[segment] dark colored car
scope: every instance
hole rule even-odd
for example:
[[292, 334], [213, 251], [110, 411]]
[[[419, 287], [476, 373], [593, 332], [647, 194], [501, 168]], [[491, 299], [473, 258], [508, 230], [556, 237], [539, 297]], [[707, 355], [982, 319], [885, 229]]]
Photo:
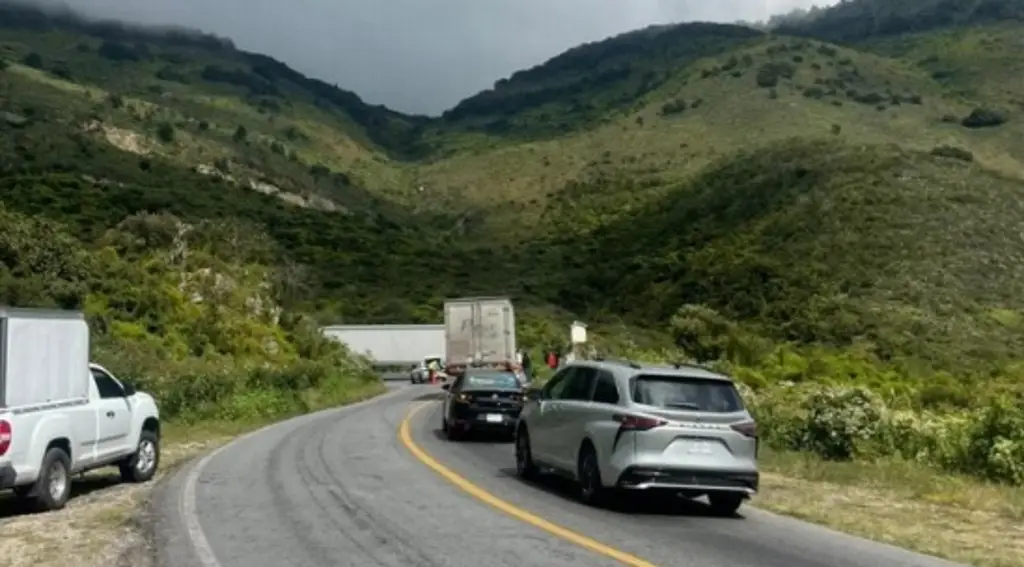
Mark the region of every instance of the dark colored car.
[[442, 428], [449, 439], [456, 439], [471, 431], [487, 431], [504, 433], [510, 436], [514, 433], [518, 418], [523, 406], [523, 384], [514, 372], [502, 370], [470, 370], [456, 378], [454, 382], [443, 386], [447, 391], [442, 408]]

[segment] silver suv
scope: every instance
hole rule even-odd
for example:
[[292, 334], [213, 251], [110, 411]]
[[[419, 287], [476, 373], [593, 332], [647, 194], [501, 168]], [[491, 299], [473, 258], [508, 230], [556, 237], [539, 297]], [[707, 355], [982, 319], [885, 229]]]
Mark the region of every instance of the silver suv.
[[707, 495], [714, 512], [731, 516], [759, 487], [757, 460], [758, 446], [755, 423], [730, 378], [698, 366], [642, 366], [632, 361], [576, 361], [560, 369], [541, 389], [529, 391], [517, 425], [515, 449], [518, 474], [525, 479], [547, 471], [578, 481], [582, 501], [597, 505], [613, 492], [648, 491], [676, 492], [691, 498]]

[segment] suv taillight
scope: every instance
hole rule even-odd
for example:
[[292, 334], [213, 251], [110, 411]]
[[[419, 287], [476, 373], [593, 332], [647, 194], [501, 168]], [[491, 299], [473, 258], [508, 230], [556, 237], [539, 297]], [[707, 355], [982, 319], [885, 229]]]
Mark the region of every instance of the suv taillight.
[[757, 438], [757, 434], [756, 423], [753, 421], [749, 421], [731, 425], [731, 428], [745, 436], [751, 438]]
[[613, 416], [614, 420], [620, 423], [620, 430], [635, 431], [645, 431], [667, 424], [666, 420], [651, 417], [630, 415], [626, 414], [617, 414]]
[[0, 420], [0, 457], [4, 456], [8, 451], [12, 442], [12, 426], [10, 422], [4, 420]]

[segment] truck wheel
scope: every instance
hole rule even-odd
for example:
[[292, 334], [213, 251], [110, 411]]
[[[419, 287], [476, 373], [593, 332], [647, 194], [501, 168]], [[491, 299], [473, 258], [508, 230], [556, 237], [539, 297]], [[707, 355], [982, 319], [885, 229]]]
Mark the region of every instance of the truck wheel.
[[120, 464], [120, 473], [123, 481], [127, 482], [140, 483], [148, 481], [153, 478], [157, 470], [160, 458], [159, 445], [159, 440], [156, 433], [145, 430], [141, 433], [136, 452], [128, 459]]
[[42, 511], [52, 511], [62, 509], [66, 504], [70, 496], [71, 488], [70, 465], [70, 458], [64, 450], [58, 447], [52, 447], [45, 454], [37, 480], [30, 492], [35, 495], [35, 506]]

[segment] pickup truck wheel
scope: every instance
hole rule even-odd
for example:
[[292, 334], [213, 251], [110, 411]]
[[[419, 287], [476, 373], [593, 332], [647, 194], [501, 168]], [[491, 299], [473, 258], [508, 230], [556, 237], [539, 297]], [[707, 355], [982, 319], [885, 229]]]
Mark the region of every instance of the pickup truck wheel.
[[70, 458], [64, 450], [54, 446], [46, 452], [40, 470], [39, 476], [30, 492], [35, 495], [35, 501], [36, 507], [43, 511], [52, 511], [62, 509], [66, 504], [70, 496], [71, 487], [70, 468]]
[[159, 445], [159, 440], [156, 434], [150, 431], [143, 431], [140, 437], [136, 452], [125, 462], [120, 465], [121, 478], [126, 482], [140, 483], [148, 481], [153, 478], [157, 470], [160, 458]]

